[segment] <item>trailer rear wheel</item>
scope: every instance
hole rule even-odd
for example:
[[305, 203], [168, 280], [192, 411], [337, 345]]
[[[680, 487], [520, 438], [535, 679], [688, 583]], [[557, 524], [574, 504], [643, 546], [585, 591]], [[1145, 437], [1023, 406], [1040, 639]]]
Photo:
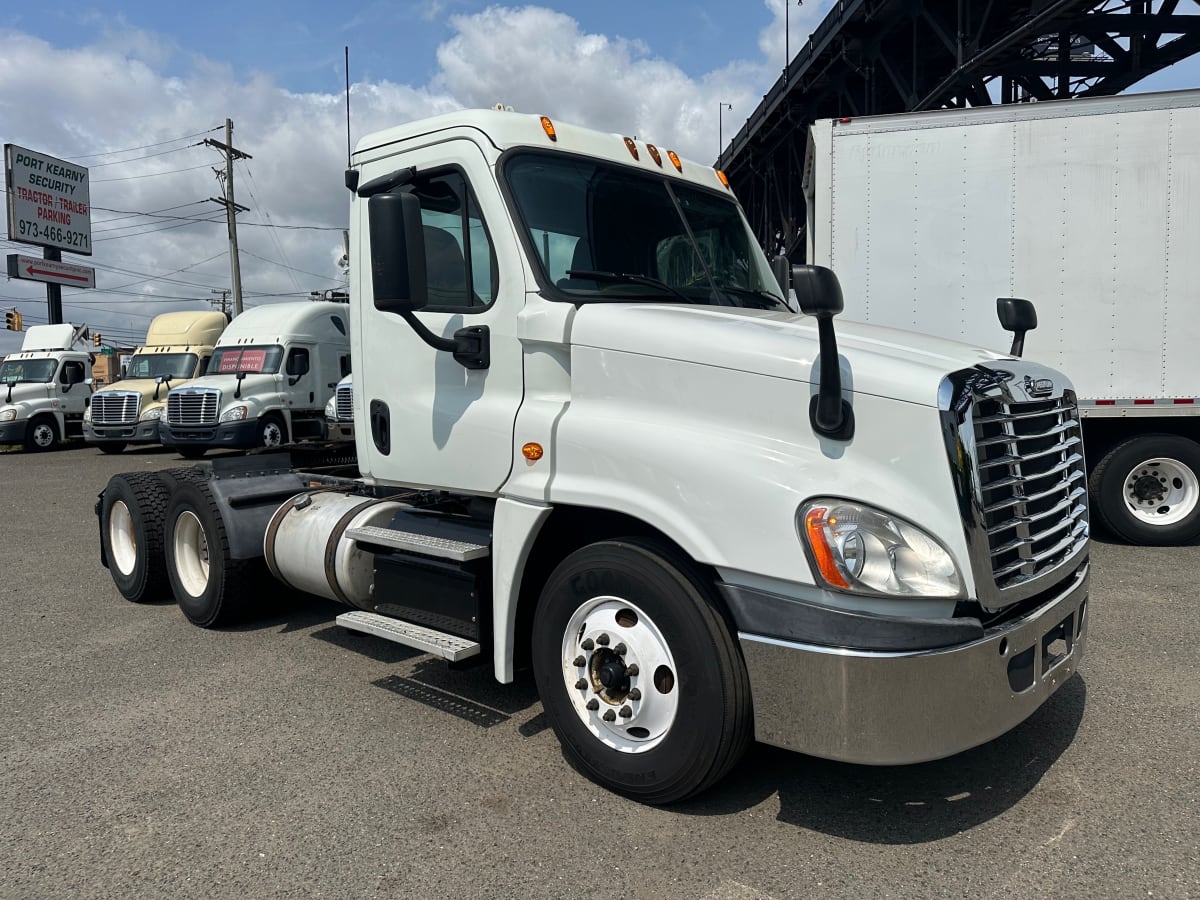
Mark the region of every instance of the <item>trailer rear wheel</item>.
[[595, 782], [642, 802], [660, 804], [679, 801], [706, 789], [722, 777], [742, 755], [753, 733], [748, 678], [735, 638], [707, 581], [690, 562], [658, 543], [630, 538], [593, 544], [571, 554], [554, 570], [544, 589], [534, 616], [532, 650], [535, 680], [549, 719], [569, 761]]
[[118, 591], [129, 601], [138, 603], [170, 597], [163, 546], [163, 518], [168, 498], [168, 487], [156, 473], [127, 473], [113, 476], [104, 490], [100, 511], [102, 552]]
[[172, 591], [183, 613], [192, 623], [205, 628], [227, 625], [244, 617], [251, 605], [259, 582], [262, 560], [236, 560], [231, 558], [228, 539], [219, 508], [206, 481], [176, 480], [167, 509], [165, 535], [166, 565]]
[[1189, 542], [1200, 536], [1200, 445], [1189, 439], [1169, 434], [1150, 434], [1136, 437], [1119, 444], [1108, 452], [1092, 472], [1089, 483], [1098, 520], [1118, 537], [1137, 545], [1174, 545]]

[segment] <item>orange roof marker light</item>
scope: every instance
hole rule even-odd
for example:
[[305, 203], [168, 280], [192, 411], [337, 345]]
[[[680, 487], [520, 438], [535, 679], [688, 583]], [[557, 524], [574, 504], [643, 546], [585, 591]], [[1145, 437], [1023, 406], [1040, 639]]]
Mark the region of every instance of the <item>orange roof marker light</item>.
[[662, 167], [662, 162], [660, 154], [656, 146], [647, 142], [647, 149], [651, 157], [658, 166]]
[[678, 172], [682, 173], [682, 164], [677, 154], [672, 150], [668, 150], [667, 153], [668, 157]]
[[530, 442], [523, 445], [522, 450], [522, 454], [528, 461], [536, 461], [542, 458], [544, 454], [544, 450], [542, 446], [535, 442]]
[[719, 180], [725, 188], [730, 188], [730, 183], [728, 178], [723, 170], [717, 169], [716, 174]]
[[550, 119], [545, 116], [541, 116], [540, 121], [542, 128], [551, 141], [557, 141], [557, 137], [554, 125]]
[[639, 154], [635, 143], [630, 137], [624, 137], [624, 142], [635, 161], [639, 159]]

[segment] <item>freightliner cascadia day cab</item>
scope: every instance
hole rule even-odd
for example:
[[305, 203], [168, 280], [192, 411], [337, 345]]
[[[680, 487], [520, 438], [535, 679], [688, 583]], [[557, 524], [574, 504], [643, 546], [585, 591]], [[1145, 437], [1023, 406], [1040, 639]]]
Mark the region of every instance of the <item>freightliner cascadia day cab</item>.
[[214, 311], [179, 311], [161, 314], [153, 319], [148, 330], [145, 344], [129, 358], [126, 377], [118, 383], [95, 390], [84, 418], [83, 431], [85, 439], [107, 453], [119, 453], [129, 444], [151, 444], [159, 442], [159, 421], [165, 409], [168, 392], [203, 374], [216, 342], [229, 322], [225, 313]]
[[349, 304], [323, 301], [306, 301], [264, 305], [250, 309], [233, 319], [218, 339], [205, 374], [184, 387], [172, 389], [167, 395], [166, 412], [159, 429], [161, 443], [178, 449], [186, 457], [196, 457], [213, 448], [275, 447], [290, 441], [326, 438], [325, 407], [339, 380], [350, 371]]
[[1014, 295], [1035, 297], [1040, 327], [1030, 335], [1026, 355], [1066, 372], [1078, 393], [1093, 513], [1119, 537], [1136, 544], [1179, 544], [1200, 537], [1200, 316], [1196, 313], [1200, 265], [1200, 90], [819, 121], [811, 128], [805, 174], [808, 215], [808, 261], [837, 270], [846, 294], [845, 317], [995, 347], [993, 297]]
[[23, 444], [26, 450], [37, 451], [51, 449], [64, 439], [82, 436], [82, 422], [91, 392], [92, 366], [90, 353], [75, 346], [87, 332], [86, 327], [67, 324], [32, 325], [26, 331], [20, 352], [8, 356], [0, 365], [0, 444]]
[[[358, 477], [291, 468], [286, 452], [210, 461], [191, 469], [113, 476], [97, 504], [103, 557], [122, 595], [135, 601], [172, 593], [190, 621], [209, 628], [248, 614], [262, 563], [280, 583], [353, 607], [337, 623], [457, 661], [479, 656], [503, 683], [527, 665], [567, 758], [598, 783], [648, 803], [669, 803], [707, 788], [731, 768], [752, 738], [823, 757], [878, 765], [939, 759], [996, 737], [1028, 717], [1075, 672], [1086, 643], [1089, 539], [1075, 397], [1064, 377], [1042, 366], [953, 342], [866, 325], [833, 328], [841, 294], [830, 270], [797, 266], [788, 275], [804, 314], [795, 313], [720, 174], [646, 142], [509, 112], [479, 110], [410, 123], [361, 140], [346, 178], [350, 199], [351, 312]], [[1030, 311], [1013, 303], [1008, 325], [1027, 328]]]

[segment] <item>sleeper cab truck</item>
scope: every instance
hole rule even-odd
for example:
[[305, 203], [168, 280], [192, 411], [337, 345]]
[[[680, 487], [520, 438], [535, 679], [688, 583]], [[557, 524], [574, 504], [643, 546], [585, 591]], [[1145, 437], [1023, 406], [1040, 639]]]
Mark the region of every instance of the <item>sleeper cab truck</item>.
[[277, 447], [294, 441], [326, 439], [327, 433], [324, 411], [340, 379], [350, 371], [349, 305], [321, 300], [272, 304], [252, 308], [233, 319], [217, 341], [205, 375], [167, 394], [166, 410], [159, 429], [160, 441], [189, 458], [198, 458], [211, 448]]
[[86, 331], [85, 327], [68, 324], [32, 325], [26, 330], [20, 351], [10, 355], [0, 364], [0, 445], [23, 445], [29, 452], [52, 449], [65, 439], [82, 437], [83, 421], [91, 392], [92, 372], [92, 357], [87, 351], [78, 349], [77, 344]]
[[100, 388], [94, 392], [83, 422], [84, 439], [106, 453], [119, 453], [129, 444], [159, 444], [159, 422], [165, 409], [168, 392], [187, 383], [204, 373], [215, 344], [229, 322], [227, 314], [216, 311], [179, 311], [161, 314], [153, 319], [148, 330], [145, 344], [130, 357], [126, 376], [118, 383]]
[[[191, 469], [113, 477], [97, 503], [102, 555], [122, 595], [134, 601], [171, 593], [192, 623], [212, 628], [249, 614], [263, 568], [284, 585], [350, 606], [337, 623], [452, 660], [481, 659], [503, 684], [528, 665], [565, 757], [597, 783], [646, 803], [669, 803], [698, 793], [722, 778], [753, 739], [826, 758], [883, 766], [942, 758], [999, 736], [1027, 718], [1075, 672], [1087, 642], [1089, 539], [1078, 416], [1070, 383], [1057, 372], [1012, 356], [869, 324], [833, 327], [843, 299], [830, 269], [770, 265], [720, 173], [645, 142], [509, 112], [479, 110], [412, 123], [362, 139], [350, 167], [351, 327], [358, 478], [290, 468], [288, 453], [208, 460]], [[1028, 305], [1009, 304], [1003, 321], [1019, 334], [1031, 324]]]

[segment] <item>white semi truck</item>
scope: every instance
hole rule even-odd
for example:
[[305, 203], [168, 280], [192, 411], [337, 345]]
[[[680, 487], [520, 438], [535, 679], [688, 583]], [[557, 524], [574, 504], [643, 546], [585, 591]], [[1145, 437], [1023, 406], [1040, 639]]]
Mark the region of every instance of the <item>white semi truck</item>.
[[1066, 372], [1077, 390], [1090, 477], [1091, 509], [1117, 536], [1137, 544], [1177, 544], [1200, 537], [1200, 317], [1200, 90], [821, 121], [810, 128], [804, 185], [808, 208], [808, 262], [834, 268], [843, 279], [847, 318], [995, 347], [994, 304], [997, 296], [1035, 299], [1040, 326], [1029, 337], [1025, 355]]
[[[1075, 672], [1087, 641], [1089, 541], [1077, 412], [1067, 380], [1039, 365], [949, 341], [864, 325], [833, 329], [842, 298], [829, 270], [797, 266], [788, 274], [805, 315], [794, 313], [721, 174], [645, 142], [509, 112], [481, 110], [411, 123], [362, 139], [349, 170], [351, 242], [356, 478], [292, 467], [285, 452], [206, 461], [194, 468], [113, 476], [97, 504], [102, 555], [121, 594], [134, 602], [171, 593], [192, 623], [211, 628], [248, 614], [263, 566], [281, 583], [350, 606], [337, 622], [450, 660], [483, 660], [501, 683], [530, 665], [545, 711], [569, 759], [596, 782], [648, 803], [669, 803], [705, 789], [730, 769], [752, 739], [842, 761], [893, 765], [943, 757], [992, 739], [1024, 720]], [[1028, 327], [1029, 310], [1014, 302], [1004, 312], [1017, 332]]]
[[120, 382], [96, 390], [84, 415], [83, 432], [86, 441], [95, 444], [105, 453], [120, 453], [128, 444], [153, 444], [159, 442], [159, 423], [166, 406], [168, 391], [181, 386], [204, 373], [215, 344], [230, 320], [224, 312], [210, 311], [175, 311], [156, 316], [150, 324], [145, 343], [129, 358], [126, 376]]
[[186, 457], [199, 457], [212, 448], [276, 447], [294, 440], [318, 440], [326, 438], [325, 408], [340, 379], [350, 372], [350, 320], [348, 304], [319, 300], [262, 305], [240, 314], [227, 326], [217, 341], [205, 374], [187, 385], [169, 390], [164, 417], [160, 420], [159, 439], [164, 445], [173, 447]]
[[32, 325], [27, 329], [20, 352], [8, 356], [0, 365], [0, 445], [19, 444], [31, 451], [49, 450], [68, 438], [82, 437], [82, 423], [91, 392], [92, 356], [76, 346], [87, 332], [86, 326], [67, 324]]

